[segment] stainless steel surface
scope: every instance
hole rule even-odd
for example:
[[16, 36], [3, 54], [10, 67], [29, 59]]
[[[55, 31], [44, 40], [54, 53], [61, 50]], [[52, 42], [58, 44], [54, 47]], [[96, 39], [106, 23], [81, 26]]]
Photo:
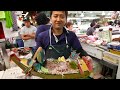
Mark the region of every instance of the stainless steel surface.
[[3, 56], [3, 60], [5, 63], [6, 68], [9, 68], [10, 67], [9, 58], [7, 54], [7, 52], [5, 46], [5, 42], [0, 42], [0, 47], [2, 50]]
[[4, 39], [0, 39], [0, 43], [4, 42], [6, 40]]

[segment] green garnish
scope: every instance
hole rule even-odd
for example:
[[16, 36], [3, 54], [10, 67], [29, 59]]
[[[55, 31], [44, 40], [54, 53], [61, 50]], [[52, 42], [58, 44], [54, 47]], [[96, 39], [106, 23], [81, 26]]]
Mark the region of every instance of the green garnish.
[[77, 69], [77, 65], [74, 61], [70, 61], [72, 62], [69, 62], [71, 68], [73, 69]]

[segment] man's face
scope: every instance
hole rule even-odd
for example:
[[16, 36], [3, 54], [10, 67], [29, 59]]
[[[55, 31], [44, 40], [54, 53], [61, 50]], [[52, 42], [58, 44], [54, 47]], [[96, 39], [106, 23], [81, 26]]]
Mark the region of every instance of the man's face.
[[30, 25], [30, 21], [26, 21], [24, 22], [26, 27], [30, 27], [31, 23]]
[[53, 26], [53, 28], [58, 29], [62, 29], [64, 26], [66, 22], [67, 21], [66, 16], [64, 11], [52, 11], [52, 14], [50, 19]]

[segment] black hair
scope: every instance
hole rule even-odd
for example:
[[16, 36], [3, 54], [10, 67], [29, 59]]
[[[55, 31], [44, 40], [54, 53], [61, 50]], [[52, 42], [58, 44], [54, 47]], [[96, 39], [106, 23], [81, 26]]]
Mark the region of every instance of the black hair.
[[100, 28], [101, 26], [102, 25], [98, 24], [94, 27], [96, 28]]
[[118, 22], [118, 20], [116, 20], [115, 19], [114, 24], [117, 24]]
[[39, 13], [38, 13], [35, 19], [38, 25], [43, 25], [47, 24], [50, 20], [49, 19], [46, 15], [47, 14], [41, 12]]
[[92, 27], [96, 25], [96, 22], [94, 21], [92, 21], [90, 25]]
[[30, 21], [29, 17], [26, 17], [22, 20], [25, 21], [29, 21], [30, 23]]
[[112, 27], [114, 23], [111, 21], [110, 22], [109, 20], [108, 25], [112, 25]]
[[93, 19], [92, 22], [96, 22], [96, 23], [100, 20], [96, 19]]
[[120, 20], [118, 20], [117, 24], [120, 25]]
[[50, 22], [50, 20], [47, 16], [47, 22]]
[[[66, 19], [68, 15], [68, 11], [62, 11], [65, 12], [66, 17]], [[52, 12], [54, 11], [50, 11], [50, 18], [52, 16]]]
[[74, 24], [71, 22], [67, 22], [66, 25], [67, 28], [72, 25]]

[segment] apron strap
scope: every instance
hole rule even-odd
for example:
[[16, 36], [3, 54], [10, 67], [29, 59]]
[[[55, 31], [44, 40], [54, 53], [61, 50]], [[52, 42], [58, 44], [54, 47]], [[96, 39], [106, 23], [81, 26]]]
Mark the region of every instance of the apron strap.
[[52, 45], [51, 42], [51, 27], [49, 31], [50, 43], [50, 47]]
[[[51, 37], [51, 27], [49, 31], [50, 42], [50, 46], [52, 46], [51, 40], [52, 42]], [[57, 44], [58, 41], [58, 38], [53, 34], [53, 35]], [[66, 44], [68, 44], [67, 37], [65, 33]]]
[[57, 44], [58, 40], [59, 41], [57, 37], [56, 37], [54, 33], [53, 34], [53, 35]]
[[66, 34], [65, 33], [66, 44], [68, 44], [68, 42]]

